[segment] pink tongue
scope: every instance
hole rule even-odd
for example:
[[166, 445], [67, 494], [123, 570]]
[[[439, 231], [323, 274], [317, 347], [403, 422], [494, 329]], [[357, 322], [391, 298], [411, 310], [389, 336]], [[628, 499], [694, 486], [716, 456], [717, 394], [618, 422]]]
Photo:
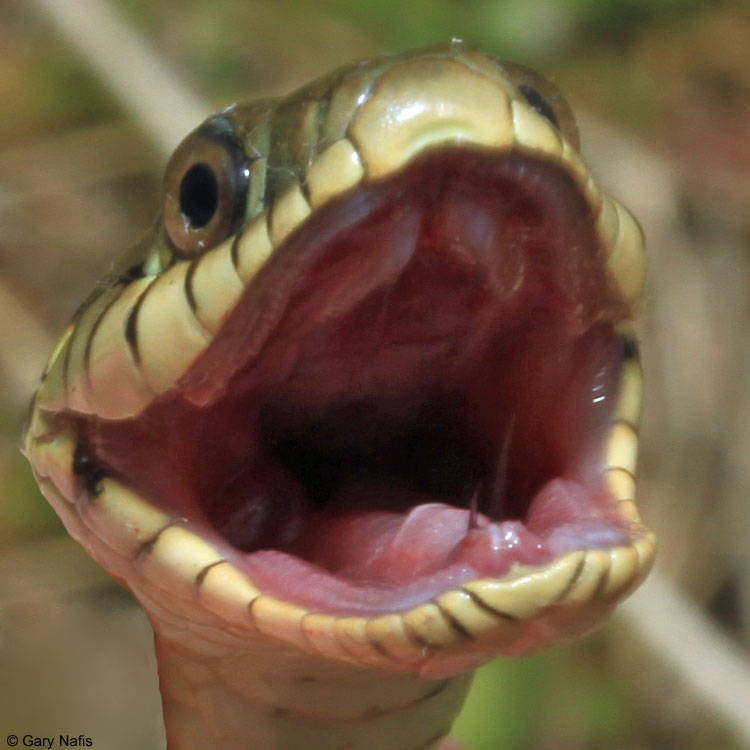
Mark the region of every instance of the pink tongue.
[[332, 517], [325, 513], [318, 514], [313, 522], [314, 530], [321, 529], [309, 559], [313, 562], [338, 574], [353, 578], [398, 584], [410, 581], [417, 577], [430, 574], [442, 566], [467, 534], [468, 511], [440, 503], [429, 502], [429, 498], [407, 491], [400, 491], [398, 501], [415, 507], [407, 514], [384, 511], [356, 511]]
[[386, 570], [382, 572], [395, 580], [407, 580], [409, 576], [424, 575], [432, 572], [444, 562], [466, 535], [468, 511], [438, 503], [429, 503], [415, 508], [408, 514], [395, 535], [390, 541], [388, 558], [384, 561]]
[[371, 486], [374, 495], [386, 494], [393, 507], [412, 507], [407, 514], [386, 510], [368, 510], [367, 505], [374, 499], [355, 486], [338, 494], [337, 502], [349, 510], [342, 512], [319, 511], [312, 513], [303, 537], [314, 540], [304, 557], [310, 562], [350, 580], [396, 585], [431, 576], [452, 563], [467, 566], [480, 575], [500, 575], [514, 563], [539, 565], [552, 554], [561, 554], [573, 549], [613, 545], [622, 542], [622, 534], [608, 521], [589, 490], [576, 480], [556, 479], [544, 485], [534, 498], [524, 520], [508, 520], [493, 523], [485, 514], [478, 513], [473, 526], [469, 529], [470, 511], [434, 501], [433, 497], [408, 490]]

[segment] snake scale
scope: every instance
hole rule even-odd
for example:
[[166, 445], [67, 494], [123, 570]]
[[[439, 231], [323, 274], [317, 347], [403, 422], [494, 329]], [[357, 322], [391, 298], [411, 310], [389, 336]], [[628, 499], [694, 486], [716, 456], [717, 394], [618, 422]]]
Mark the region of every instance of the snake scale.
[[467, 692], [472, 670], [496, 655], [517, 656], [591, 630], [647, 575], [655, 545], [636, 508], [634, 481], [642, 384], [638, 347], [629, 323], [641, 295], [645, 265], [642, 233], [629, 211], [601, 190], [579, 156], [575, 120], [555, 86], [523, 66], [502, 63], [456, 40], [436, 47], [352, 64], [285, 97], [232, 106], [211, 117], [183, 141], [166, 168], [161, 213], [153, 228], [80, 307], [52, 355], [33, 402], [23, 444], [37, 481], [72, 536], [141, 602], [154, 627], [169, 750], [216, 748], [266, 750], [428, 750], [444, 740]]

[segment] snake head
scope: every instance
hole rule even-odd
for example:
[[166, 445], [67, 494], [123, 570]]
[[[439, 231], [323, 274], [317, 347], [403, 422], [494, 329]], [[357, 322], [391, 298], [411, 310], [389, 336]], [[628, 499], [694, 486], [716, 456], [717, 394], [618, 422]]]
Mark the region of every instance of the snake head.
[[280, 99], [233, 106], [215, 115], [186, 138], [166, 168], [161, 215], [152, 231], [80, 309], [54, 353], [35, 399], [24, 446], [42, 488], [75, 538], [140, 598], [160, 632], [198, 631], [282, 642], [323, 658], [431, 677], [453, 674], [498, 655], [522, 654], [592, 629], [646, 576], [653, 555], [654, 537], [639, 521], [634, 484], [641, 383], [637, 343], [628, 322], [640, 297], [644, 271], [643, 236], [629, 211], [602, 192], [580, 158], [574, 118], [554, 86], [537, 75], [456, 43], [356, 64]]

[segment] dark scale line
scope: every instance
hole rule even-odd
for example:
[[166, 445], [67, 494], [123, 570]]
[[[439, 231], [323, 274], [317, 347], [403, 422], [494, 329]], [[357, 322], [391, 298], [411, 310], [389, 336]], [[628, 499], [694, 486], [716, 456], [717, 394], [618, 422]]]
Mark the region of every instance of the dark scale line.
[[160, 536], [169, 528], [173, 525], [170, 521], [163, 527], [149, 540], [142, 543], [136, 552], [135, 556], [135, 560], [142, 562], [142, 560], [150, 554], [154, 546], [157, 542]]
[[248, 614], [252, 623], [257, 627], [257, 620], [255, 615], [253, 611], [254, 606], [257, 601], [263, 594], [258, 594], [247, 604]]
[[[320, 139], [321, 122], [320, 118], [321, 104], [320, 99], [305, 103], [297, 112], [296, 123], [294, 130], [294, 139], [300, 146], [294, 149], [294, 161], [297, 167], [293, 169], [297, 177], [296, 181], [304, 198], [312, 211], [311, 197], [307, 180], [307, 172], [319, 154], [318, 146]], [[308, 106], [313, 108], [312, 117]], [[309, 128], [304, 127], [309, 124]], [[303, 159], [305, 163], [300, 163]]]
[[454, 630], [460, 635], [467, 640], [473, 641], [475, 638], [473, 634], [454, 615], [437, 601], [433, 599], [432, 601], [438, 608]]
[[368, 636], [367, 639], [368, 644], [378, 653], [382, 656], [390, 660], [396, 660], [396, 657], [389, 652], [383, 645], [380, 641], [373, 637]]
[[396, 654], [390, 652], [386, 646], [376, 637], [371, 635], [365, 631], [368, 644], [372, 646], [375, 651], [392, 661], [400, 661], [400, 657]]
[[414, 631], [413, 627], [405, 622], [403, 624], [405, 631], [411, 640], [421, 647], [431, 650], [438, 648], [438, 645], [430, 642]]
[[365, 634], [365, 641], [364, 643], [352, 636], [349, 632], [343, 631], [344, 632], [339, 636], [338, 641], [346, 651], [346, 646], [343, 645], [343, 641], [346, 640], [352, 646], [353, 650], [348, 650], [348, 652], [356, 657], [358, 657], [363, 648], [371, 647], [383, 655], [387, 656], [387, 653], [385, 653], [376, 648], [369, 637]]
[[131, 354], [136, 365], [140, 365], [141, 361], [141, 355], [139, 350], [137, 328], [137, 318], [141, 307], [146, 296], [154, 285], [153, 282], [141, 292], [131, 309], [126, 321], [124, 331], [125, 339], [129, 347]]
[[75, 449], [72, 464], [72, 472], [74, 476], [78, 478], [86, 492], [94, 499], [100, 495], [103, 491], [102, 481], [106, 476], [106, 472], [85, 450], [79, 442]]
[[[70, 369], [73, 345], [74, 341], [78, 339], [83, 333], [81, 329], [81, 322], [86, 311], [92, 307], [101, 296], [109, 291], [105, 289], [96, 297], [92, 299], [86, 310], [81, 307], [72, 322], [74, 329], [68, 339], [63, 362], [63, 371], [62, 376], [64, 392], [69, 392], [70, 386]], [[113, 301], [119, 298], [117, 294], [113, 300], [102, 309], [94, 322], [94, 330], [103, 314], [109, 307]], [[85, 374], [88, 384], [88, 354], [84, 351], [84, 360]], [[90, 346], [90, 338], [85, 345], [87, 350]]]
[[224, 558], [215, 562], [211, 563], [206, 566], [196, 575], [195, 582], [195, 594], [197, 598], [199, 590], [210, 570], [226, 561]]
[[103, 308], [98, 315], [89, 332], [84, 351], [83, 362], [85, 377], [89, 393], [93, 394], [93, 386], [90, 375], [90, 360], [94, 337], [104, 318], [107, 313], [120, 298], [121, 294], [116, 294]]
[[624, 360], [640, 360], [640, 347], [638, 341], [629, 335], [622, 335], [623, 356]]
[[193, 277], [198, 265], [199, 259], [190, 262], [184, 277], [183, 286], [188, 305], [193, 315], [198, 319], [198, 305], [193, 286]]
[[[317, 101], [312, 104], [315, 109], [312, 119], [312, 132], [305, 133], [305, 140], [311, 143], [310, 149], [307, 155], [307, 164], [301, 170], [302, 174], [298, 178], [298, 183], [302, 194], [312, 211], [312, 204], [309, 186], [307, 179], [307, 174], [310, 167], [313, 164], [320, 153], [317, 148], [320, 142], [321, 120], [321, 102]], [[299, 130], [299, 121], [298, 123], [298, 132]]]
[[[72, 354], [72, 344], [78, 333], [78, 325], [76, 322], [74, 329], [71, 333], [66, 344], [66, 348], [64, 354], [62, 366], [63, 370], [62, 371], [63, 391], [65, 394], [69, 393], [69, 374], [70, 362]], [[67, 404], [67, 395], [65, 398]]]
[[609, 465], [603, 468], [603, 474], [613, 470], [618, 471], [622, 471], [627, 475], [635, 482], [636, 478], [634, 473], [628, 469], [624, 467], [615, 465]]
[[123, 271], [116, 277], [111, 286], [123, 285], [127, 285], [145, 276], [144, 266], [144, 262], [140, 262], [132, 265]]
[[[65, 355], [63, 359], [63, 365], [65, 369], [67, 366], [66, 362], [71, 341], [77, 328], [76, 323], [70, 322], [63, 335], [65, 342], [62, 346], [65, 348]], [[52, 362], [48, 359], [42, 371], [40, 378], [40, 384], [44, 383], [50, 373]], [[62, 349], [60, 351], [55, 359], [56, 363], [59, 359], [60, 353]], [[65, 377], [65, 372], [63, 369], [63, 380]], [[36, 396], [33, 401], [36, 402]]]
[[611, 557], [608, 556], [609, 563], [607, 567], [603, 572], [592, 593], [592, 599], [597, 598], [601, 596], [604, 589], [608, 582], [610, 577], [612, 561], [611, 562]]
[[305, 173], [305, 178], [298, 181], [299, 188], [305, 200], [312, 210], [312, 205], [311, 196], [308, 184]]
[[[627, 590], [632, 584], [633, 579], [632, 576], [628, 576], [623, 580], [612, 590], [607, 593], [606, 596], [608, 600], [613, 601], [620, 597], [623, 591]], [[606, 583], [609, 583], [611, 579], [612, 565], [610, 559], [610, 565], [604, 577], [606, 579]], [[604, 585], [601, 588], [603, 593]], [[631, 544], [627, 546], [633, 547], [633, 545]], [[598, 589], [596, 593], [601, 593]]]
[[622, 418], [616, 418], [611, 421], [613, 425], [621, 424], [629, 428], [637, 436], [639, 431], [639, 427], [628, 419]]
[[239, 277], [238, 267], [239, 261], [238, 252], [239, 254], [239, 244], [243, 235], [250, 223], [243, 225], [233, 238], [230, 250], [230, 259], [235, 271]]
[[546, 99], [533, 87], [525, 84], [519, 84], [517, 88], [524, 98], [527, 104], [538, 114], [549, 121], [555, 128], [559, 130], [559, 123], [554, 111]]
[[462, 591], [466, 593], [479, 607], [510, 622], [516, 622], [519, 618], [512, 614], [505, 612], [494, 607], [489, 604], [477, 594], [467, 589], [462, 587]]
[[585, 552], [577, 564], [569, 581], [560, 593], [555, 599], [555, 603], [563, 600], [578, 582], [585, 567], [587, 556]]

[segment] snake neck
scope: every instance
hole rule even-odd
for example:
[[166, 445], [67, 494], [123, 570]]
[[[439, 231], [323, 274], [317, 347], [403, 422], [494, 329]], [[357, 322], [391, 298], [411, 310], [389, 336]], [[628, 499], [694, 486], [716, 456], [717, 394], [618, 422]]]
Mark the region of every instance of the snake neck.
[[229, 750], [335, 750], [380, 750], [391, 747], [403, 750], [432, 750], [445, 737], [465, 698], [473, 675], [467, 673], [445, 680], [421, 680], [412, 675], [365, 669], [299, 653], [296, 649], [220, 629], [192, 632], [152, 617], [156, 635], [156, 648], [168, 750], [205, 750], [208, 746]]

